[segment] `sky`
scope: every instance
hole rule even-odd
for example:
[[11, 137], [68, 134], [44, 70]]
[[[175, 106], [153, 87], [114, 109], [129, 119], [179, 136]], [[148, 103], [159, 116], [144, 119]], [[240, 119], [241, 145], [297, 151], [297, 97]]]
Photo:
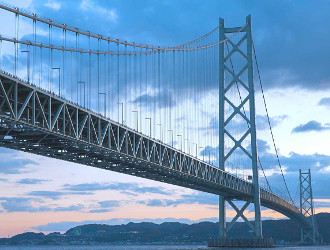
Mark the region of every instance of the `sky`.
[[[311, 169], [316, 212], [330, 212], [330, 197], [328, 180], [330, 174], [330, 75], [328, 70], [330, 58], [330, 23], [328, 19], [330, 5], [328, 1], [277, 1], [202, 1], [198, 0], [182, 1], [169, 0], [165, 1], [108, 1], [86, 0], [66, 1], [17, 0], [4, 2], [51, 19], [100, 34], [105, 34], [125, 40], [158, 45], [170, 45], [181, 44], [199, 37], [217, 26], [219, 17], [224, 18], [227, 26], [241, 26], [247, 15], [252, 14], [252, 30], [268, 107], [281, 160], [292, 195], [297, 198], [298, 171]], [[151, 221], [159, 223], [166, 221], [176, 221], [189, 223], [206, 220], [217, 221], [218, 211], [218, 198], [214, 195], [130, 176], [3, 148], [0, 148], [0, 188], [3, 192], [0, 196], [0, 237], [6, 237], [27, 231], [41, 231], [46, 233], [54, 231], [64, 232], [73, 226], [89, 223], [121, 224], [131, 221]], [[261, 137], [265, 134], [267, 124], [264, 118], [262, 98], [260, 91], [256, 90], [257, 121]], [[274, 159], [274, 154], [269, 150], [272, 141], [264, 138], [258, 142], [260, 156], [270, 163]], [[278, 169], [265, 167], [266, 172], [271, 183], [275, 185], [282, 181]], [[284, 218], [284, 216], [263, 207], [262, 212], [263, 219], [272, 218]], [[248, 211], [244, 214], [249, 218], [253, 218], [253, 207], [249, 206]], [[234, 211], [228, 207], [227, 215], [229, 219], [235, 216]], [[12, 25], [3, 14], [0, 22]]]

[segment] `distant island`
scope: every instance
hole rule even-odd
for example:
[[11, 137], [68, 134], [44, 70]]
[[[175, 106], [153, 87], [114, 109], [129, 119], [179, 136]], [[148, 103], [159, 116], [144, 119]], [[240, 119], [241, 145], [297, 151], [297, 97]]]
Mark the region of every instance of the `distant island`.
[[[208, 222], [202, 222], [189, 225], [175, 222], [168, 222], [159, 224], [143, 222], [141, 223], [129, 223], [125, 225], [119, 225], [91, 224], [78, 226], [70, 229], [63, 234], [56, 232], [48, 234], [28, 232], [16, 235], [10, 238], [0, 238], [0, 245], [85, 245], [108, 244], [206, 244], [209, 238], [217, 236], [218, 230], [218, 223]], [[263, 232], [265, 238], [273, 238], [277, 244], [297, 243], [300, 239], [300, 227], [293, 221], [286, 218], [281, 220], [267, 220], [263, 221]], [[319, 231], [325, 244], [330, 244], [330, 213], [318, 213], [316, 217]], [[242, 222], [237, 222], [228, 233], [228, 238], [247, 238], [252, 236], [251, 232], [246, 224]]]

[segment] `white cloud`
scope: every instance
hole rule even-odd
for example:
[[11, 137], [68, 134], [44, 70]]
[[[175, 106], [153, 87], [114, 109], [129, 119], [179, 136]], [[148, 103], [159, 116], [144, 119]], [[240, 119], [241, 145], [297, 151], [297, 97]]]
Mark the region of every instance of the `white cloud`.
[[25, 1], [19, 0], [5, 0], [4, 3], [10, 6], [13, 6], [21, 8], [31, 8], [31, 7], [33, 0], [23, 0]]
[[55, 1], [49, 0], [51, 1], [49, 1], [45, 4], [43, 5], [50, 8], [51, 8], [55, 10], [59, 10], [61, 8], [61, 4]]
[[323, 167], [325, 168], [320, 169], [320, 173], [322, 173], [326, 174], [330, 173], [330, 166], [326, 166], [328, 167]]
[[118, 17], [117, 12], [115, 9], [111, 9], [109, 10], [105, 8], [98, 6], [97, 4], [90, 0], [83, 0], [80, 5], [80, 8], [85, 11], [90, 11], [97, 12], [104, 15], [112, 21], [117, 21]]

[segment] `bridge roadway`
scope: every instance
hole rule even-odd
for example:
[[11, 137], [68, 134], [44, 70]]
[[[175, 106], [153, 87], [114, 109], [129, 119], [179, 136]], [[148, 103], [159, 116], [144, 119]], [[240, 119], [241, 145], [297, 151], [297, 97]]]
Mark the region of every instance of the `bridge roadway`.
[[[147, 136], [94, 112], [21, 80], [4, 72], [0, 71], [0, 146], [63, 160], [150, 179], [223, 196], [227, 199], [248, 200], [253, 200], [253, 187], [252, 183], [226, 172], [183, 152]], [[260, 192], [261, 198], [261, 205], [279, 212], [294, 220], [304, 228], [310, 228], [310, 225], [306, 219], [292, 203], [265, 189], [261, 188]]]

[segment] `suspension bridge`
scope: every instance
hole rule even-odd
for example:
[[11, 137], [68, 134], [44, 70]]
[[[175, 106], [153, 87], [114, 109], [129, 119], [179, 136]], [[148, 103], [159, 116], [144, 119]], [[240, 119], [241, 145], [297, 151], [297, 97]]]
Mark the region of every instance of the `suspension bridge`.
[[[260, 205], [272, 209], [296, 221], [302, 227], [302, 240], [316, 242], [318, 235], [313, 213], [310, 173], [300, 173], [300, 207], [295, 204], [289, 192], [276, 147], [264, 94], [263, 98], [276, 159], [287, 195], [280, 194], [270, 185], [258, 153], [257, 140], [254, 75], [256, 69], [263, 95], [262, 83], [252, 37], [251, 16], [247, 17], [244, 26], [228, 28], [221, 18], [218, 26], [205, 35], [187, 43], [171, 47], [154, 46], [126, 41], [57, 23], [9, 6], [0, 5], [1, 12], [10, 15], [7, 22], [13, 24], [12, 30], [1, 31], [0, 44], [0, 146], [9, 148], [163, 182], [214, 194], [219, 196], [219, 237], [224, 240], [228, 231], [239, 218], [243, 218], [258, 240], [263, 238]], [[252, 202], [254, 206], [255, 222], [250, 222], [244, 215], [244, 211]], [[226, 223], [226, 201], [237, 213], [230, 223]], [[235, 200], [246, 201], [245, 205], [240, 209], [235, 204]], [[266, 184], [261, 187], [259, 182], [262, 178]]]

